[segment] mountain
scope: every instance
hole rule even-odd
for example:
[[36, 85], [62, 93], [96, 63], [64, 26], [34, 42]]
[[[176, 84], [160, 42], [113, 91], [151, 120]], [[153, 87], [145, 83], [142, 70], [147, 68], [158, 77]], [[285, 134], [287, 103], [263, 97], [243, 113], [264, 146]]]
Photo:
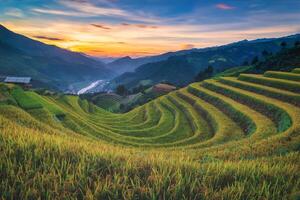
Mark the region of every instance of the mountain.
[[186, 85], [191, 82], [198, 73], [205, 70], [210, 64], [214, 69], [214, 73], [218, 73], [223, 71], [232, 67], [240, 66], [243, 64], [251, 63], [254, 57], [258, 57], [260, 60], [263, 56], [263, 50], [269, 54], [274, 54], [282, 49], [281, 43], [286, 41], [287, 47], [294, 45], [295, 41], [300, 40], [300, 34], [279, 38], [263, 39], [259, 39], [251, 41], [246, 40], [222, 46], [210, 48], [200, 49], [199, 50], [195, 49], [190, 52], [187, 51], [185, 55], [179, 55], [171, 56], [166, 60], [144, 64], [139, 67], [133, 72], [127, 72], [113, 79], [110, 86], [112, 88], [118, 85], [123, 84], [130, 88], [135, 87], [140, 84], [154, 84], [160, 82], [169, 82], [178, 86]]
[[265, 42], [270, 41], [275, 39], [273, 38], [265, 38], [261, 39], [258, 39], [250, 41], [246, 40], [239, 41], [234, 43], [232, 43], [218, 47], [218, 46], [214, 47], [200, 48], [201, 49], [196, 48], [171, 52], [164, 53], [159, 55], [142, 57], [136, 58], [132, 58], [128, 56], [117, 59], [107, 64], [108, 68], [112, 69], [113, 70], [118, 74], [120, 75], [126, 72], [134, 72], [135, 69], [142, 65], [149, 63], [162, 61], [166, 60], [172, 56], [180, 56], [188, 54], [194, 52], [202, 52], [214, 50], [235, 45], [239, 45], [247, 43], [254, 43]]
[[35, 81], [37, 87], [40, 86], [44, 87], [46, 86], [62, 90], [67, 90], [74, 89], [74, 85], [76, 85], [91, 82], [100, 79], [106, 79], [111, 78], [115, 73], [111, 70], [106, 68], [105, 64], [88, 57], [80, 53], [74, 52], [54, 46], [45, 44], [41, 42], [33, 40], [22, 35], [14, 33], [0, 24], [0, 75], [5, 76], [5, 75], [18, 76], [31, 76]]
[[[172, 56], [183, 55], [193, 52], [199, 51], [203, 51], [205, 49], [190, 49], [188, 50], [184, 50], [173, 52], [169, 52], [162, 54], [153, 56], [149, 56], [137, 58], [132, 58], [128, 56], [124, 57], [123, 57], [112, 62], [107, 64], [108, 68], [114, 71], [118, 74], [120, 75], [126, 72], [134, 72], [135, 69], [140, 66], [148, 63], [157, 62], [165, 60]], [[207, 49], [212, 49], [210, 48], [204, 48]]]
[[106, 64], [114, 62], [114, 61], [119, 59], [119, 57], [115, 57], [103, 56], [89, 56], [92, 58], [98, 61], [102, 62]]

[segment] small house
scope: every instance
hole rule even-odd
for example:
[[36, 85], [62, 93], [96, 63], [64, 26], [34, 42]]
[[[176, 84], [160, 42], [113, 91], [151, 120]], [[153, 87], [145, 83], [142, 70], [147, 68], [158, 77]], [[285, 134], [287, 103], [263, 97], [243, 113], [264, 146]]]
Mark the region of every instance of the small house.
[[31, 77], [13, 77], [9, 76], [4, 79], [4, 83], [11, 83], [19, 85], [24, 88], [27, 89], [25, 88], [30, 88], [32, 86], [31, 83]]

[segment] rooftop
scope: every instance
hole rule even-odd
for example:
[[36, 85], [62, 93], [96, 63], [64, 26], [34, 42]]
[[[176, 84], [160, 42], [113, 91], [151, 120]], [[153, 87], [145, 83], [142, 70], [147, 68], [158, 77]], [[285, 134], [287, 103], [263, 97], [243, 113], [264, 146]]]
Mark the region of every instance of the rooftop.
[[26, 84], [30, 83], [31, 79], [31, 77], [9, 77], [9, 76], [5, 78], [4, 82], [9, 83], [22, 83]]

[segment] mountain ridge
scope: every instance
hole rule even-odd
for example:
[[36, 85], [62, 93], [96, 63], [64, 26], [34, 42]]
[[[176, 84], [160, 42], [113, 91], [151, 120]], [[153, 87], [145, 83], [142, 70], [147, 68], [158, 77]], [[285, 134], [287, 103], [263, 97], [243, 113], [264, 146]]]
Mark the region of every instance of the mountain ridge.
[[[135, 71], [122, 74], [112, 80], [111, 87], [122, 84], [130, 88], [135, 87], [142, 82], [145, 82], [153, 84], [163, 81], [169, 82], [178, 86], [185, 85], [192, 81], [196, 74], [204, 70], [207, 66], [212, 65], [216, 74], [232, 67], [240, 66], [247, 62], [247, 63], [251, 63], [255, 57], [263, 59], [263, 51], [273, 54], [281, 50], [282, 49], [281, 42], [287, 42], [288, 46], [294, 45], [294, 42], [300, 40], [300, 34], [295, 34], [278, 38], [272, 38], [266, 39], [266, 38], [247, 41], [249, 40], [244, 40], [220, 46], [201, 49], [195, 49], [188, 53], [183, 55], [171, 56], [164, 60], [156, 62], [147, 63], [136, 68]], [[179, 66], [178, 62], [181, 63]]]
[[105, 64], [88, 57], [83, 54], [63, 49], [53, 45], [49, 45], [29, 38], [20, 34], [14, 33], [2, 25], [0, 25], [0, 47], [1, 51], [0, 60], [0, 74], [5, 75], [30, 76], [34, 79], [52, 88], [56, 88], [62, 90], [67, 90], [74, 89], [72, 85], [79, 82], [91, 82], [100, 79], [106, 79], [111, 78], [115, 73], [111, 70], [106, 68]]
[[108, 67], [108, 68], [112, 69], [117, 72], [118, 75], [121, 75], [122, 73], [129, 72], [134, 72], [134, 70], [142, 65], [154, 62], [157, 62], [165, 60], [172, 56], [178, 56], [183, 55], [194, 52], [201, 52], [211, 50], [218, 48], [222, 48], [234, 45], [239, 45], [247, 43], [249, 44], [253, 43], [266, 42], [272, 40], [283, 38], [296, 38], [300, 37], [300, 33], [296, 33], [298, 34], [289, 35], [276, 38], [262, 38], [251, 40], [246, 39], [222, 45], [200, 48], [195, 48], [183, 50], [175, 51], [171, 51], [156, 55], [152, 56], [145, 56], [136, 58], [132, 58], [129, 56], [125, 56], [115, 60], [109, 63], [107, 63]]

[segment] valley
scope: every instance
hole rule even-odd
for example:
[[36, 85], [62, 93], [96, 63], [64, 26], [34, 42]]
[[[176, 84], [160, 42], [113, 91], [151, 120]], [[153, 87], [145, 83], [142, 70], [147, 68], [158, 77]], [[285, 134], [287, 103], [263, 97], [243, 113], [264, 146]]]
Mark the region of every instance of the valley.
[[81, 89], [77, 92], [78, 95], [83, 94], [88, 92], [92, 92], [94, 88], [96, 88], [97, 87], [100, 92], [102, 92], [104, 87], [104, 86], [108, 84], [108, 81], [104, 80], [98, 80], [94, 82], [93, 82], [89, 85]]

